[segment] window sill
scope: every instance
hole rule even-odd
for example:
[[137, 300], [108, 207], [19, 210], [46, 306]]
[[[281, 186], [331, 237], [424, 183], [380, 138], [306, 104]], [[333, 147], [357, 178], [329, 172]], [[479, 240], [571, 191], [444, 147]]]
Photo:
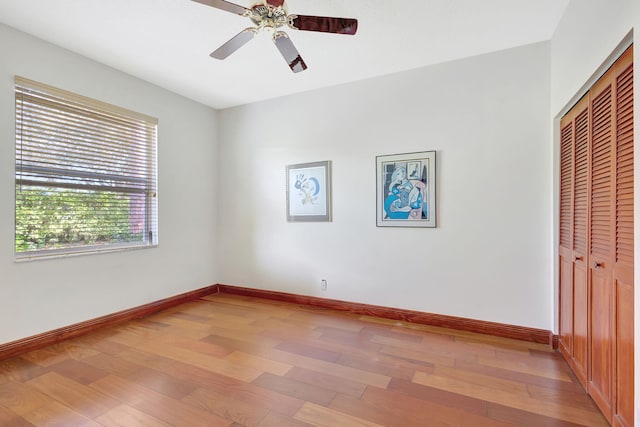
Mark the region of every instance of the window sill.
[[159, 247], [157, 243], [155, 244], [146, 244], [121, 246], [99, 247], [86, 248], [79, 250], [58, 250], [42, 251], [30, 253], [16, 253], [14, 261], [18, 263], [42, 260], [56, 259], [110, 253], [124, 252], [147, 249]]

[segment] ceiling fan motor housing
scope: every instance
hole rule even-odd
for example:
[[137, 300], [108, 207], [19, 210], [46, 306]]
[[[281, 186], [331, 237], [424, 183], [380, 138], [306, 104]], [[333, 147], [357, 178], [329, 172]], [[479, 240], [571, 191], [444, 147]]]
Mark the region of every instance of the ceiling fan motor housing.
[[289, 24], [291, 19], [296, 17], [294, 16], [290, 17], [284, 7], [275, 7], [263, 4], [258, 4], [249, 10], [248, 17], [260, 28], [271, 28], [275, 29]]

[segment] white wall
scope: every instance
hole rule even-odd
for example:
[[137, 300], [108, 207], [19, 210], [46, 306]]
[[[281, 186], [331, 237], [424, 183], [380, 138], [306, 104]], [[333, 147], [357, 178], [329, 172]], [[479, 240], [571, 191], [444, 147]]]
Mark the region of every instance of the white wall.
[[554, 117], [562, 110], [574, 95], [578, 93], [633, 27], [633, 9], [638, 0], [571, 0], [553, 36], [551, 46], [552, 55], [551, 68], [551, 112]]
[[[0, 206], [0, 344], [146, 303], [216, 283], [215, 249], [216, 175], [218, 113], [211, 109], [0, 24], [0, 198], [3, 202]], [[18, 263], [14, 262], [14, 111], [13, 78], [16, 74], [159, 118], [158, 158], [159, 162], [159, 248], [127, 252]]]
[[[549, 45], [542, 43], [375, 79], [221, 111], [219, 182], [219, 259], [221, 283], [289, 292], [546, 329], [551, 329], [550, 230], [551, 147], [549, 130]], [[375, 228], [375, 155], [438, 150], [438, 229]], [[322, 160], [333, 161], [333, 223], [287, 223], [285, 217], [285, 165]], [[328, 292], [319, 291], [322, 278], [328, 280]]]
[[[570, 106], [576, 94], [581, 93], [602, 73], [627, 35], [635, 28], [640, 28], [640, 3], [636, 0], [572, 0], [567, 9], [551, 41], [551, 118], [549, 122], [557, 121], [562, 113]], [[636, 273], [635, 290], [640, 289], [638, 275], [640, 268], [640, 226], [640, 167], [635, 167], [635, 269]], [[635, 393], [636, 421], [640, 418], [640, 351], [635, 351], [635, 373], [636, 379]], [[635, 293], [635, 323], [636, 343], [640, 342], [640, 292]], [[640, 129], [640, 115], [636, 100], [640, 100], [640, 86], [637, 82], [637, 67], [636, 69], [635, 97], [636, 101], [635, 116], [635, 129]], [[558, 136], [557, 131], [553, 149], [556, 174], [554, 188], [554, 196], [557, 201]], [[640, 132], [636, 132], [634, 152], [636, 159], [640, 158], [640, 145], [638, 137]], [[635, 42], [634, 57], [640, 58], [640, 46]], [[554, 222], [554, 230], [558, 228], [557, 217]], [[553, 257], [552, 262], [556, 263], [557, 257]], [[554, 248], [558, 246], [555, 240]]]

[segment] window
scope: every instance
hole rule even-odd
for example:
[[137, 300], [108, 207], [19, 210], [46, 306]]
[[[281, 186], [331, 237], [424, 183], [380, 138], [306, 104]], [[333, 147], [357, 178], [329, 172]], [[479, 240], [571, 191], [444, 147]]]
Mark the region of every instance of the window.
[[151, 246], [157, 244], [156, 153], [157, 119], [87, 98], [16, 76], [15, 83], [16, 134], [15, 178], [16, 182], [15, 229], [15, 250], [17, 259]]

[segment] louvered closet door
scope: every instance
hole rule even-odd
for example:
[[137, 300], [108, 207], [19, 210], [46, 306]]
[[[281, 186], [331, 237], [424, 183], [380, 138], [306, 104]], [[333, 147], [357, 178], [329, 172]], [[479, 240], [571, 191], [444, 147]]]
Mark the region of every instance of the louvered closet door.
[[572, 208], [573, 202], [573, 196], [574, 130], [573, 115], [570, 114], [562, 118], [561, 126], [560, 171], [560, 214], [559, 245], [560, 291], [560, 339], [559, 348], [567, 360], [571, 360], [573, 353], [573, 253], [572, 248], [573, 212]]
[[612, 426], [633, 426], [634, 398], [634, 270], [634, 172], [633, 47], [630, 47], [561, 121], [560, 174], [560, 305], [560, 351]]
[[561, 120], [561, 170], [560, 179], [561, 183], [560, 200], [560, 306], [560, 349], [585, 388], [587, 377], [587, 335], [588, 329], [587, 274], [588, 200], [588, 169], [589, 129], [588, 98], [586, 96]]
[[590, 340], [591, 358], [588, 390], [607, 418], [611, 421], [614, 324], [612, 273], [613, 269], [612, 244], [612, 219], [613, 194], [612, 187], [613, 182], [612, 129], [612, 87], [608, 81], [593, 88], [591, 106], [592, 115], [591, 146], [591, 189], [590, 200], [591, 204], [590, 261], [590, 299], [591, 327]]
[[590, 355], [588, 391], [609, 421], [616, 425], [633, 425], [633, 204], [633, 106], [632, 51], [628, 50], [591, 90], [591, 130], [590, 259]]
[[573, 286], [574, 298], [573, 302], [574, 322], [574, 340], [572, 360], [575, 373], [582, 384], [586, 387], [588, 360], [588, 328], [589, 324], [588, 303], [588, 228], [589, 190], [588, 186], [589, 174], [589, 129], [588, 98], [577, 105], [578, 114], [575, 120], [575, 134], [574, 189], [573, 218]]
[[614, 426], [633, 426], [634, 386], [634, 330], [633, 249], [634, 211], [633, 207], [634, 175], [633, 142], [634, 133], [633, 122], [633, 71], [632, 50], [621, 59], [615, 82], [616, 104], [615, 137], [616, 141], [615, 210], [615, 260], [614, 273], [615, 295], [615, 328], [616, 332], [615, 359], [616, 381], [614, 393]]

